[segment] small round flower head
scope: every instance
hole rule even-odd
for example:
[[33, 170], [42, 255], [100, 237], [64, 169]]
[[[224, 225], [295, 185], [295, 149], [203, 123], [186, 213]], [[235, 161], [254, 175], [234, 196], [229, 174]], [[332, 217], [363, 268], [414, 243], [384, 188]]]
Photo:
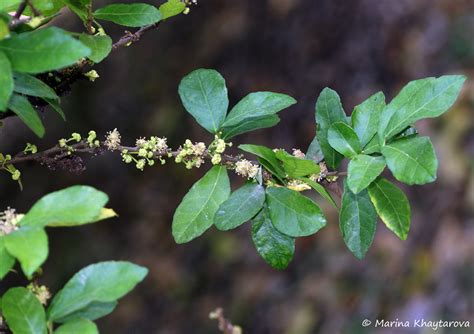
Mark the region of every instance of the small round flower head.
[[305, 152], [304, 154], [301, 150], [297, 149], [294, 149], [293, 147], [293, 156], [295, 156], [295, 157], [304, 159], [305, 157]]
[[49, 289], [45, 286], [44, 285], [40, 286], [34, 283], [30, 283], [27, 287], [37, 298], [40, 302], [41, 304], [46, 305], [51, 296]]
[[161, 138], [157, 137], [156, 140], [156, 150], [161, 152], [165, 152], [168, 148], [167, 142], [167, 138], [163, 137]]
[[211, 161], [213, 165], [215, 165], [219, 164], [222, 160], [222, 158], [220, 154], [214, 154], [212, 157]]
[[225, 141], [222, 139], [217, 139], [216, 144], [215, 152], [216, 151], [218, 153], [223, 153], [225, 151], [226, 145]]
[[21, 216], [16, 213], [16, 210], [9, 207], [6, 210], [0, 213], [0, 236], [9, 234], [18, 229], [18, 222], [20, 217], [18, 216]]
[[136, 168], [143, 171], [144, 167], [145, 167], [146, 161], [145, 159], [140, 159], [136, 164]]
[[76, 141], [77, 142], [81, 141], [81, 139], [82, 139], [80, 134], [78, 133], [72, 133], [72, 136], [71, 134], [72, 139]]
[[205, 153], [206, 147], [204, 143], [202, 142], [200, 142], [193, 145], [193, 154], [197, 156], [201, 156]]
[[258, 166], [253, 164], [249, 161], [245, 159], [243, 159], [238, 161], [235, 165], [235, 172], [240, 175], [249, 179], [255, 178], [258, 172]]
[[112, 131], [109, 131], [106, 136], [105, 145], [109, 151], [114, 151], [120, 148], [121, 140], [121, 136], [117, 129], [116, 128]]
[[11, 176], [14, 181], [16, 181], [20, 179], [21, 173], [17, 168], [12, 174], [12, 176]]
[[144, 146], [147, 142], [145, 138], [143, 137], [141, 137], [137, 139], [136, 142], [136, 146], [140, 148]]

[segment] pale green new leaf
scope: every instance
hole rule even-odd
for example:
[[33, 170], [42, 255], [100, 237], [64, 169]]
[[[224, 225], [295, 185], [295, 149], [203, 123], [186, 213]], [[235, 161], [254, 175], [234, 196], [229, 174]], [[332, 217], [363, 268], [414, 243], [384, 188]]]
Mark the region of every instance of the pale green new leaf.
[[359, 259], [364, 258], [373, 241], [375, 235], [377, 215], [369, 197], [367, 190], [364, 190], [356, 194], [351, 191], [345, 182], [344, 191], [339, 219], [340, 227], [345, 244], [354, 255]]
[[347, 184], [349, 188], [353, 193], [357, 194], [361, 191], [366, 188], [381, 174], [385, 167], [386, 163], [384, 157], [377, 157], [365, 155], [361, 154], [354, 157], [350, 162], [348, 166], [348, 171]]
[[62, 68], [73, 64], [81, 58], [86, 57], [90, 54], [90, 49], [74, 38], [67, 32], [56, 27], [49, 27], [30, 32], [18, 34], [6, 39], [0, 41], [0, 50], [6, 54], [12, 65], [12, 69], [16, 71], [30, 73], [34, 74]]
[[21, 222], [23, 226], [35, 226], [39, 227], [48, 226], [72, 226], [81, 225], [97, 221], [102, 213], [102, 209], [108, 200], [108, 196], [104, 193], [92, 187], [88, 186], [77, 185], [58, 191], [46, 195], [36, 202], [34, 205], [23, 218]]
[[4, 52], [0, 51], [0, 111], [5, 111], [7, 107], [9, 99], [13, 91], [14, 84], [13, 82], [11, 65], [9, 60]]
[[86, 309], [91, 303], [102, 302], [114, 302], [129, 292], [140, 282], [144, 279], [148, 272], [146, 268], [128, 262], [116, 261], [108, 261], [90, 265], [82, 269], [71, 278], [66, 284], [63, 289], [58, 292], [53, 299], [48, 309], [48, 319], [52, 321], [63, 318], [80, 310]]
[[194, 184], [185, 196], [175, 212], [172, 225], [172, 233], [174, 238], [177, 243], [186, 243], [203, 234], [213, 224], [215, 215], [220, 205], [229, 198], [230, 192], [230, 184], [226, 168], [222, 166], [214, 166], [198, 181]]
[[227, 127], [223, 126], [222, 129], [222, 139], [227, 140], [238, 135], [260, 129], [272, 127], [279, 123], [280, 119], [277, 115], [267, 115], [269, 116], [256, 117], [248, 118], [244, 121], [236, 125]]
[[315, 174], [320, 172], [320, 167], [317, 163], [312, 160], [305, 159], [296, 157], [291, 155], [283, 150], [277, 150], [275, 153], [276, 157], [283, 163], [283, 167], [287, 175], [295, 178]]
[[382, 153], [386, 159], [387, 165], [396, 179], [410, 185], [416, 184], [420, 185], [432, 182], [436, 179], [438, 165], [438, 161], [432, 143], [428, 137], [412, 137], [410, 138], [397, 140], [388, 145], [382, 147]]
[[112, 41], [110, 37], [106, 35], [91, 35], [82, 33], [78, 39], [85, 45], [90, 48], [91, 52], [88, 58], [96, 63], [100, 62], [108, 56], [112, 49]]
[[186, 7], [185, 3], [179, 0], [169, 0], [163, 4], [159, 7], [159, 10], [162, 16], [163, 21], [164, 20], [170, 17], [172, 17], [178, 15], [184, 11]]
[[5, 238], [0, 236], [0, 280], [2, 280], [10, 270], [11, 270], [15, 263], [15, 258], [11, 256], [8, 252], [5, 247]]
[[253, 242], [260, 256], [272, 267], [279, 270], [285, 269], [291, 261], [293, 257], [295, 249], [295, 239], [280, 232], [273, 226], [273, 225], [269, 215], [266, 205], [252, 221], [252, 228], [251, 233]]
[[343, 122], [336, 122], [331, 125], [328, 131], [328, 141], [333, 149], [347, 157], [353, 157], [361, 152], [361, 145], [358, 137], [354, 130], [350, 126]]
[[387, 180], [382, 178], [377, 178], [368, 188], [370, 198], [375, 207], [377, 213], [386, 226], [397, 235], [400, 239], [405, 240], [407, 237], [410, 226], [410, 218], [411, 214], [408, 200], [403, 191]]
[[299, 237], [311, 235], [315, 233], [320, 229], [326, 225], [326, 220], [320, 208], [310, 199], [295, 191], [282, 187], [267, 187], [267, 201], [271, 220], [275, 228], [282, 233], [292, 237]]
[[30, 277], [44, 262], [48, 256], [48, 239], [45, 231], [41, 228], [24, 226], [19, 229], [3, 237], [7, 251], [20, 262], [21, 267], [26, 276]]
[[131, 27], [140, 27], [156, 23], [162, 19], [160, 11], [155, 7], [151, 5], [143, 3], [134, 3], [132, 4], [111, 4], [96, 10], [93, 15], [96, 19], [110, 21], [120, 25]]
[[42, 81], [31, 75], [24, 73], [19, 72], [15, 72], [13, 76], [14, 78], [14, 91], [22, 94], [32, 96], [45, 98], [52, 99], [58, 99], [58, 97], [54, 90]]
[[215, 214], [214, 221], [215, 226], [220, 230], [229, 230], [237, 227], [248, 221], [260, 211], [265, 201], [265, 192], [264, 187], [256, 183], [247, 183], [230, 195], [230, 196], [226, 201], [222, 203]]
[[45, 130], [42, 122], [37, 112], [26, 97], [18, 94], [13, 94], [9, 100], [8, 109], [12, 110], [37, 136], [41, 138], [44, 136]]
[[246, 96], [234, 106], [227, 116], [222, 126], [224, 127], [235, 126], [245, 121], [250, 118], [273, 115], [286, 108], [296, 103], [296, 100], [289, 96], [284, 94], [269, 92], [254, 92], [256, 93], [251, 93]]
[[392, 137], [420, 119], [438, 117], [449, 109], [455, 102], [467, 77], [460, 75], [448, 75], [437, 78], [428, 78], [412, 81], [406, 85], [384, 110], [382, 114], [378, 132], [381, 143]]
[[379, 123], [380, 116], [385, 106], [385, 97], [382, 92], [378, 92], [370, 97], [362, 103], [356, 106], [351, 116], [352, 126], [360, 140], [362, 147], [365, 147], [377, 132]]
[[54, 331], [54, 334], [91, 334], [99, 334], [98, 328], [95, 323], [89, 320], [84, 318], [80, 319], [79, 318], [65, 323], [59, 327]]
[[182, 79], [178, 89], [181, 100], [186, 109], [196, 120], [199, 124], [211, 133], [217, 133], [220, 129], [225, 119], [229, 101], [228, 100], [227, 90], [224, 79], [217, 71], [208, 69], [198, 69], [189, 74]]
[[2, 297], [1, 302], [2, 317], [4, 317], [10, 330], [15, 334], [44, 334], [47, 332], [45, 312], [43, 307], [37, 297], [29, 290], [23, 287], [17, 287], [9, 289]]
[[92, 0], [59, 0], [61, 1], [84, 22], [87, 22], [89, 14], [89, 12]]
[[344, 157], [333, 149], [328, 142], [328, 131], [331, 125], [336, 122], [348, 122], [342, 106], [339, 95], [333, 90], [325, 87], [319, 96], [315, 106], [316, 114], [316, 121], [317, 125], [316, 136], [322, 149], [327, 166], [333, 169], [337, 168]]

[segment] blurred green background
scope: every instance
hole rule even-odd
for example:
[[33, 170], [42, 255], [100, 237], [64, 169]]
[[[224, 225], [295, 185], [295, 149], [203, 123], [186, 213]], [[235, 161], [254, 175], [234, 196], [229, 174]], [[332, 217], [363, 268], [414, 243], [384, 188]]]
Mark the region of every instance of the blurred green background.
[[[102, 135], [108, 130], [119, 128], [124, 143], [133, 143], [137, 137], [155, 135], [168, 137], [170, 146], [177, 147], [187, 138], [209, 142], [212, 138], [185, 112], [179, 101], [177, 86], [184, 75], [197, 68], [216, 68], [226, 79], [232, 105], [249, 92], [263, 90], [286, 93], [295, 97], [300, 103], [281, 113], [282, 122], [275, 127], [235, 138], [233, 143], [256, 143], [273, 147], [306, 149], [315, 134], [314, 104], [320, 91], [328, 85], [340, 93], [347, 115], [359, 102], [381, 89], [389, 101], [406, 82], [423, 77], [459, 73], [469, 76], [462, 95], [453, 109], [439, 119], [422, 121], [417, 124], [419, 132], [432, 138], [440, 161], [437, 182], [424, 186], [404, 187], [412, 205], [412, 227], [407, 241], [400, 241], [380, 223], [373, 246], [363, 261], [356, 260], [345, 247], [338, 228], [337, 213], [326, 203], [321, 204], [330, 224], [314, 236], [297, 240], [295, 258], [286, 271], [278, 272], [268, 267], [254, 250], [248, 224], [232, 232], [221, 232], [211, 229], [202, 237], [186, 245], [176, 245], [170, 235], [173, 212], [188, 189], [209, 166], [190, 171], [173, 164], [148, 168], [143, 172], [122, 163], [118, 155], [110, 154], [84, 159], [88, 169], [77, 175], [36, 165], [20, 166], [25, 187], [22, 193], [7, 175], [0, 176], [2, 208], [10, 206], [24, 212], [43, 194], [76, 184], [92, 185], [110, 194], [110, 206], [118, 212], [119, 218], [79, 228], [49, 230], [51, 252], [41, 282], [56, 292], [74, 272], [91, 263], [110, 259], [134, 261], [151, 269], [148, 278], [120, 303], [116, 311], [98, 323], [103, 333], [218, 333], [215, 322], [208, 319], [209, 312], [220, 305], [232, 321], [242, 326], [245, 333], [431, 333], [425, 329], [386, 329], [362, 328], [363, 319], [407, 320], [420, 319], [470, 320], [474, 327], [474, 180], [473, 175], [474, 129], [474, 2], [470, 0], [238, 0], [200, 0], [187, 16], [181, 15], [145, 35], [140, 42], [116, 52], [96, 67], [101, 77], [94, 83], [80, 81], [62, 101], [69, 121], [64, 123], [51, 111], [42, 114], [48, 131], [44, 140], [38, 140], [16, 119], [7, 119], [0, 135], [1, 152], [18, 152], [28, 140], [44, 149], [75, 131], [85, 133], [92, 128]], [[68, 11], [58, 19], [59, 25], [81, 31], [80, 21]], [[125, 29], [111, 25], [104, 26], [117, 39]], [[2, 287], [22, 281], [11, 274]], [[443, 329], [436, 333], [464, 333], [459, 329]], [[97, 8], [108, 1], [94, 1]]]

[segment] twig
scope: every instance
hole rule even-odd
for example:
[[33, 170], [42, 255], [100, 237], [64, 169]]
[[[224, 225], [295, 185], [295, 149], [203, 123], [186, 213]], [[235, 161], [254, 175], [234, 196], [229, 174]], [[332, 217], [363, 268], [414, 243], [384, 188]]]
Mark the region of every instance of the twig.
[[114, 51], [120, 48], [120, 47], [127, 46], [131, 43], [139, 41], [143, 34], [147, 32], [148, 31], [155, 29], [160, 25], [161, 21], [157, 22], [157, 23], [149, 25], [142, 27], [134, 33], [127, 31], [126, 32], [118, 41], [113, 44], [112, 49]]
[[209, 318], [217, 320], [218, 324], [218, 329], [224, 333], [225, 334], [242, 334], [242, 330], [240, 326], [233, 325], [230, 320], [226, 319], [224, 315], [224, 312], [222, 308], [218, 308], [209, 314]]

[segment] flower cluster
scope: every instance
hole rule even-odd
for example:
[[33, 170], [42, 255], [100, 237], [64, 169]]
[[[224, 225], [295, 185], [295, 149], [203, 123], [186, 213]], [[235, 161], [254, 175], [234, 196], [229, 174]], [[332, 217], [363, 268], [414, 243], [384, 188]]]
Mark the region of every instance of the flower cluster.
[[34, 283], [30, 283], [27, 287], [37, 298], [40, 302], [41, 304], [46, 305], [48, 301], [51, 297], [51, 293], [47, 287], [43, 285], [39, 286], [39, 285], [33, 282]]
[[[7, 164], [12, 158], [10, 154], [6, 154], [4, 157], [4, 155], [0, 153], [0, 157], [1, 169], [2, 169], [10, 173], [11, 175], [12, 180], [21, 182], [20, 181], [21, 173], [18, 169], [11, 164]], [[20, 187], [21, 187], [21, 183], [20, 182]]]
[[21, 219], [23, 216], [16, 213], [16, 210], [8, 207], [7, 209], [0, 213], [0, 236], [6, 235], [9, 234], [18, 229], [18, 223]]
[[193, 143], [187, 138], [185, 142], [178, 150], [178, 152], [175, 158], [175, 163], [184, 163], [187, 169], [191, 169], [195, 167], [199, 168], [204, 162], [204, 157], [206, 154], [206, 146], [203, 142]]
[[258, 165], [255, 165], [249, 161], [245, 159], [244, 159], [237, 161], [235, 165], [235, 172], [239, 175], [246, 178], [251, 179], [255, 178], [257, 176], [259, 169]]
[[293, 151], [292, 155], [295, 157], [303, 159], [305, 158], [305, 153], [304, 153], [299, 149], [294, 149], [293, 147]]
[[165, 163], [163, 156], [168, 154], [167, 138], [160, 138], [156, 136], [152, 136], [150, 139], [140, 138], [136, 140], [136, 148], [133, 150], [127, 149], [123, 149], [121, 153], [122, 158], [124, 162], [129, 163], [134, 162], [138, 170], [143, 170], [146, 165], [150, 166], [154, 166], [155, 160], [153, 159], [159, 159], [162, 165]]
[[221, 163], [222, 159], [222, 154], [225, 150], [227, 146], [231, 147], [232, 143], [231, 142], [227, 143], [216, 135], [214, 141], [209, 145], [208, 152], [211, 157], [211, 163], [214, 165]]
[[104, 144], [108, 150], [113, 151], [117, 150], [120, 148], [121, 142], [121, 136], [117, 129], [116, 128], [113, 130], [108, 132], [106, 136], [106, 140], [105, 140]]

